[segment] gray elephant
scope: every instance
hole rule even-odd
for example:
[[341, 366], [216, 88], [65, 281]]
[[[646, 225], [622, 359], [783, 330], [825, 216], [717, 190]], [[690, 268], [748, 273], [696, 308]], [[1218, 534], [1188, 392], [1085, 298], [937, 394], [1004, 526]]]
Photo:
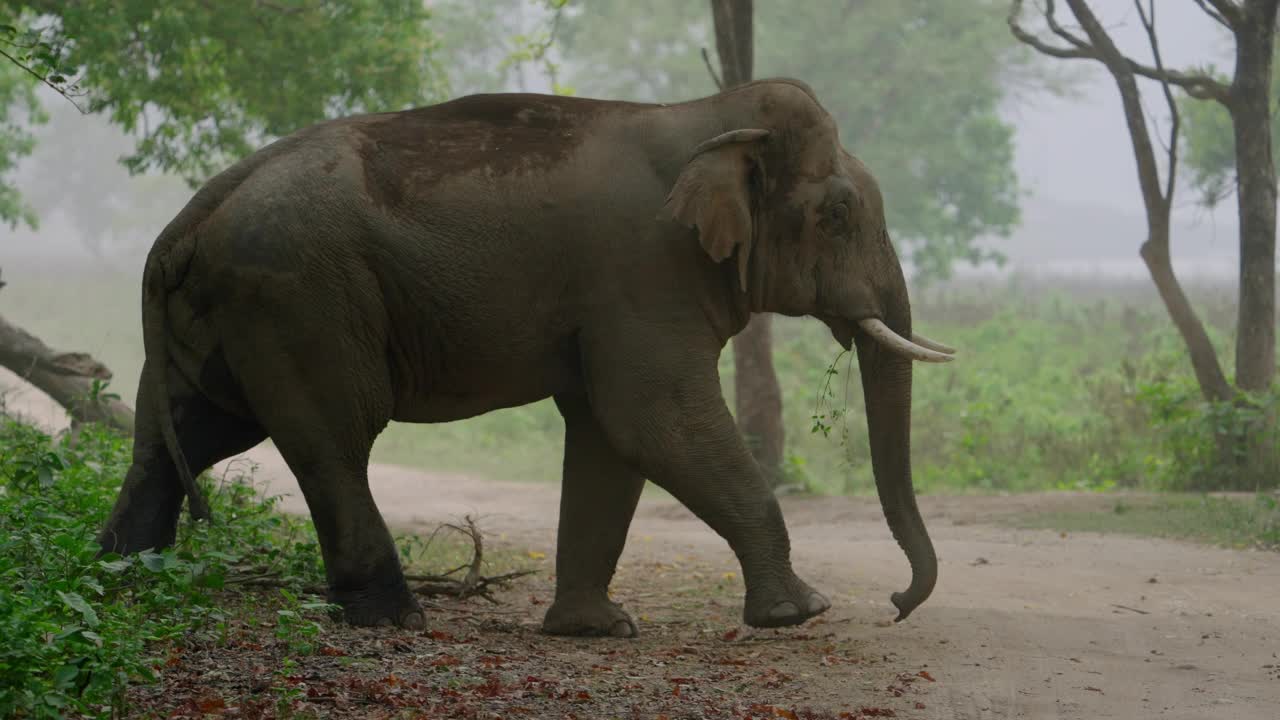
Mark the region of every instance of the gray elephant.
[[553, 397], [567, 427], [554, 596], [543, 629], [552, 634], [634, 636], [638, 628], [607, 593], [645, 478], [662, 486], [726, 540], [739, 559], [746, 585], [744, 621], [757, 628], [796, 625], [828, 609], [829, 601], [794, 574], [784, 519], [723, 400], [716, 359], [754, 311], [816, 317], [844, 348], [857, 347], [877, 486], [887, 521], [913, 568], [910, 588], [891, 597], [902, 620], [930, 595], [936, 580], [936, 556], [915, 502], [909, 461], [912, 360], [946, 361], [953, 350], [913, 335], [907, 288], [885, 225], [880, 189], [866, 168], [840, 146], [836, 125], [807, 85], [791, 79], [753, 82], [703, 99], [666, 106], [526, 94], [475, 95], [420, 109], [341, 118], [305, 128], [258, 151], [209, 181], [158, 237], [146, 261], [143, 282], [144, 363], [138, 394], [133, 462], [99, 541], [104, 551], [133, 552], [172, 544], [184, 494], [194, 517], [208, 514], [191, 476], [270, 437], [295, 473], [318, 532], [331, 597], [352, 624], [421, 627], [425, 618], [404, 580], [395, 547], [370, 493], [366, 468], [375, 438], [389, 421], [441, 423]]

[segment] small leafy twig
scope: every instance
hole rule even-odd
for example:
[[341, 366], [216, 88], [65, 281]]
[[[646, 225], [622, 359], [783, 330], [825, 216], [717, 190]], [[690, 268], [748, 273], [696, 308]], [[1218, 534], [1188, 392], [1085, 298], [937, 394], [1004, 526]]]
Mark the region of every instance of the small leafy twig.
[[21, 32], [14, 25], [0, 24], [0, 45], [13, 49], [13, 53], [0, 46], [0, 58], [4, 58], [62, 96], [83, 114], [88, 112], [74, 99], [87, 95], [75, 81], [67, 78], [67, 72], [59, 67], [62, 51], [41, 38], [41, 32], [32, 30]]

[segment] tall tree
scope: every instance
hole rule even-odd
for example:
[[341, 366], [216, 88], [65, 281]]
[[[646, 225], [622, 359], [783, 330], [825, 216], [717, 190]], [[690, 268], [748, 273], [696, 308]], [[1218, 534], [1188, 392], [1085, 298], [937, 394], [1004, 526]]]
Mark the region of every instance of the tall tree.
[[[194, 186], [260, 144], [327, 117], [352, 112], [401, 109], [442, 98], [446, 84], [434, 58], [436, 42], [427, 9], [420, 0], [288, 0], [250, 3], [232, 10], [220, 4], [191, 0], [157, 3], [150, 0], [19, 0], [0, 6], [0, 48], [12, 62], [24, 61], [50, 82], [74, 73], [84, 94], [83, 105], [90, 112], [102, 113], [138, 138], [135, 151], [122, 160], [131, 171], [159, 170], [179, 174]], [[0, 169], [26, 149], [22, 135], [0, 122]], [[9, 92], [15, 71], [7, 66], [0, 74], [0, 120], [26, 97]], [[0, 182], [0, 214], [8, 221], [33, 219], [14, 210], [15, 188]], [[21, 70], [16, 76], [35, 83], [32, 74]]]
[[[1056, 41], [1043, 38], [1020, 25], [1023, 0], [1013, 0], [1007, 23], [1016, 38], [1048, 56], [1069, 59], [1083, 59], [1102, 63], [1113, 77], [1120, 95], [1133, 149], [1148, 222], [1148, 238], [1140, 250], [1156, 286], [1189, 351], [1190, 360], [1206, 400], [1222, 403], [1238, 399], [1228, 382], [1201, 323], [1175, 277], [1169, 258], [1169, 215], [1176, 184], [1181, 114], [1171, 88], [1175, 86], [1194, 99], [1219, 103], [1229, 113], [1233, 130], [1240, 233], [1240, 274], [1236, 354], [1236, 389], [1249, 392], [1269, 391], [1275, 371], [1275, 297], [1276, 170], [1272, 152], [1271, 84], [1278, 0], [1197, 0], [1197, 6], [1236, 37], [1236, 74], [1229, 86], [1207, 73], [1165, 68], [1156, 29], [1154, 0], [1134, 0], [1134, 6], [1146, 32], [1154, 65], [1137, 62], [1120, 50], [1086, 0], [1065, 0], [1080, 30], [1066, 27], [1058, 20], [1054, 0], [1045, 0], [1043, 22]], [[1139, 77], [1159, 82], [1170, 114], [1170, 131], [1163, 188], [1138, 85]]]
[[[752, 316], [746, 328], [733, 338], [735, 402], [735, 414], [738, 425], [766, 479], [774, 488], [781, 484], [785, 435], [782, 419], [782, 395], [772, 356], [772, 314], [763, 313]], [[751, 81], [754, 56], [753, 0], [710, 0], [716, 48], [721, 72], [718, 82], [725, 90]]]

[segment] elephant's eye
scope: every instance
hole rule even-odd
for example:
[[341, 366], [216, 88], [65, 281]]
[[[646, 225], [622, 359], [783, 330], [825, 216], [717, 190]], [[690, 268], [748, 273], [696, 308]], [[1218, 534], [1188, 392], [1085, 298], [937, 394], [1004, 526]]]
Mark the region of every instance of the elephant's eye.
[[845, 202], [840, 202], [828, 208], [826, 212], [826, 218], [834, 227], [842, 227], [846, 225], [849, 219], [850, 211], [849, 207]]

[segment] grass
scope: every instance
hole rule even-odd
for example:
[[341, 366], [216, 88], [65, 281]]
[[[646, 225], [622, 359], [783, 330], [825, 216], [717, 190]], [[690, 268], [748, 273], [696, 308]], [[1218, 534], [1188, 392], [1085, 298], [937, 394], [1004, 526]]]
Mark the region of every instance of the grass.
[[[1205, 451], [1205, 429], [1223, 419], [1201, 406], [1183, 347], [1149, 283], [1049, 280], [1015, 277], [1003, 281], [969, 281], [913, 294], [913, 308], [919, 331], [959, 346], [961, 358], [947, 366], [918, 365], [915, 373], [913, 466], [918, 490], [935, 493], [1128, 488], [1188, 488], [1212, 470], [1212, 457]], [[810, 319], [779, 318], [775, 328], [775, 362], [783, 392], [789, 476], [812, 493], [859, 494], [874, 492], [855, 359], [840, 352], [826, 328]], [[501, 479], [555, 481], [560, 475], [564, 425], [550, 400], [458, 422], [427, 426], [394, 423], [377, 439], [373, 459], [422, 468], [468, 472]], [[22, 273], [5, 289], [5, 316], [61, 349], [89, 349], [117, 372], [111, 388], [131, 399], [141, 361], [136, 278], [117, 275], [77, 275], [65, 269], [56, 274]], [[1213, 287], [1189, 288], [1227, 369], [1231, 366], [1234, 308], [1228, 291]], [[732, 408], [733, 366], [731, 352], [725, 352], [719, 365], [726, 396]], [[64, 290], [69, 281], [94, 302], [67, 303]], [[832, 430], [815, 433], [815, 419]], [[1280, 454], [1280, 436], [1269, 439]]]
[[1070, 511], [1043, 513], [1017, 518], [1007, 522], [1017, 527], [1050, 529], [1068, 532], [1100, 532], [1196, 541], [1228, 547], [1280, 550], [1280, 499], [1273, 495], [1229, 496], [1171, 494], [1137, 499], [1118, 499], [1109, 512], [1085, 511]]

